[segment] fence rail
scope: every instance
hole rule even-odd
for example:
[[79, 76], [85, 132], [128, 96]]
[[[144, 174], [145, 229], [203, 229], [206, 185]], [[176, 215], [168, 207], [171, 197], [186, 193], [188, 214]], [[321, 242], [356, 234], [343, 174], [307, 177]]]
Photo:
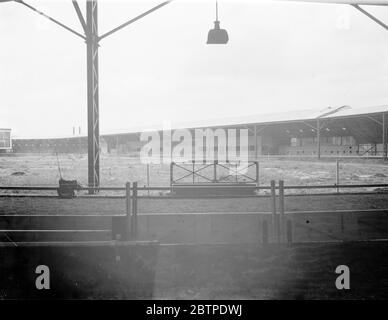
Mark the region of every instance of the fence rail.
[[[331, 184], [329, 185], [285, 185], [283, 189], [337, 189], [339, 188], [343, 189], [366, 188], [388, 188], [388, 184]], [[57, 191], [59, 187], [51, 186], [0, 186], [0, 190], [15, 190], [19, 191], [23, 190], [28, 191]], [[80, 191], [126, 191], [127, 187], [120, 187], [116, 186], [114, 187], [81, 187], [76, 190]], [[168, 186], [155, 186], [151, 187], [143, 186], [138, 186], [137, 189], [139, 191], [173, 191], [174, 187]], [[208, 189], [214, 188], [214, 185], [208, 184], [210, 185], [184, 185], [178, 187], [180, 188], [210, 188]], [[217, 185], [217, 188], [243, 188], [247, 187], [243, 184], [239, 185]], [[256, 191], [265, 190], [271, 190], [271, 186], [257, 186], [253, 187]], [[281, 187], [275, 186], [276, 191]], [[133, 190], [133, 187], [130, 188]]]
[[[86, 191], [92, 190], [125, 191], [125, 195], [121, 197], [125, 199], [125, 211], [121, 216], [57, 216], [49, 215], [35, 217], [41, 221], [49, 221], [50, 228], [45, 227], [45, 223], [41, 224], [35, 220], [34, 216], [27, 216], [11, 215], [0, 216], [0, 236], [4, 236], [11, 242], [15, 239], [32, 239], [31, 241], [42, 238], [50, 240], [54, 237], [58, 237], [63, 241], [69, 238], [73, 240], [86, 239], [111, 239], [124, 241], [129, 240], [138, 240], [139, 231], [138, 226], [138, 199], [144, 198], [153, 199], [162, 199], [167, 197], [159, 196], [143, 196], [138, 193], [142, 191], [157, 190], [173, 191], [172, 187], [139, 187], [137, 182], [128, 183], [123, 187], [79, 188]], [[255, 190], [271, 190], [269, 195], [271, 207], [270, 211], [266, 213], [254, 212], [247, 214], [241, 213], [241, 218], [250, 215], [259, 215], [267, 217], [261, 221], [260, 233], [263, 245], [270, 242], [291, 244], [297, 237], [297, 230], [304, 230], [325, 236], [330, 240], [339, 240], [338, 235], [334, 235], [324, 228], [326, 223], [340, 224], [343, 233], [344, 215], [370, 214], [374, 213], [386, 215], [388, 209], [358, 210], [347, 210], [296, 212], [287, 212], [285, 204], [286, 190], [294, 189], [355, 188], [388, 188], [388, 184], [327, 185], [297, 186], [286, 186], [281, 179], [278, 184], [272, 180], [270, 186], [260, 186]], [[326, 219], [329, 213], [336, 213], [340, 217], [339, 221], [324, 222], [322, 229], [315, 227], [307, 222], [302, 221], [297, 217], [305, 215], [312, 216], [325, 215]], [[370, 221], [360, 220], [360, 226], [377, 229], [379, 235], [383, 234], [388, 236], [388, 228], [384, 228], [384, 224], [388, 224], [388, 221], [376, 220]], [[57, 191], [56, 187], [15, 186], [11, 187], [0, 186], [0, 190], [48, 190]], [[19, 220], [32, 229], [26, 230], [21, 228], [22, 224], [15, 224], [14, 220]], [[210, 199], [229, 198], [235, 198], [229, 195], [223, 197], [218, 195], [206, 197]], [[260, 197], [256, 195], [250, 196], [235, 196], [240, 198], [253, 197]], [[169, 197], [173, 199], [188, 199], [185, 197]], [[88, 197], [96, 199], [100, 197], [92, 195]], [[210, 186], [197, 186], [203, 188], [213, 188]], [[229, 216], [224, 213], [217, 213], [219, 215]], [[230, 188], [226, 185], [221, 188]]]
[[[266, 198], [271, 197], [271, 193], [273, 189], [279, 192], [282, 188], [285, 197], [306, 196], [322, 196], [345, 195], [362, 195], [388, 193], [388, 184], [341, 184], [319, 185], [284, 185], [254, 186], [249, 185], [250, 194], [243, 191], [248, 187], [244, 184], [236, 185], [220, 184], [187, 185], [173, 186], [136, 186], [137, 199], [163, 200], [170, 199], [223, 199]], [[75, 190], [88, 192], [88, 194], [81, 194], [74, 198], [103, 199], [123, 199], [127, 197], [127, 192], [132, 193], [135, 187], [126, 185], [123, 187], [116, 186], [106, 187], [79, 187]], [[0, 198], [9, 197], [38, 197], [47, 198], [60, 197], [59, 192], [59, 187], [49, 186], [0, 186], [0, 191], [48, 191], [58, 193], [58, 195], [48, 194], [50, 193], [34, 194], [26, 193], [22, 194], [18, 193], [0, 193]], [[231, 192], [224, 194], [213, 194], [205, 192], [193, 195], [190, 191], [198, 189], [205, 190], [211, 190], [216, 187], [219, 191], [232, 189]], [[284, 192], [291, 190], [332, 190], [334, 191], [328, 192], [310, 192], [306, 193], [290, 192]], [[181, 191], [187, 189], [188, 192], [176, 194], [178, 187]], [[150, 191], [159, 191], [159, 194], [150, 194]], [[113, 194], [102, 194], [98, 192], [113, 192]], [[366, 189], [376, 189], [374, 190], [364, 190]]]

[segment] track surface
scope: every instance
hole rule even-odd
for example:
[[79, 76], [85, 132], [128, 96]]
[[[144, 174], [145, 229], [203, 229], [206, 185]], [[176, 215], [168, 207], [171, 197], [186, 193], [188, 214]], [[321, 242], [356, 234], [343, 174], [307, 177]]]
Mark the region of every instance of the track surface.
[[[96, 199], [84, 198], [66, 199], [31, 197], [0, 197], [0, 214], [115, 214], [125, 214], [125, 199]], [[242, 199], [194, 199], [190, 200], [164, 199], [160, 200], [150, 199], [139, 199], [138, 204], [138, 210], [139, 214], [146, 213], [155, 213], [216, 212], [269, 212], [271, 208], [270, 198], [246, 198]], [[380, 209], [387, 208], [388, 202], [388, 194], [366, 195], [314, 196], [304, 196], [286, 197], [285, 202], [285, 211], [342, 210]]]

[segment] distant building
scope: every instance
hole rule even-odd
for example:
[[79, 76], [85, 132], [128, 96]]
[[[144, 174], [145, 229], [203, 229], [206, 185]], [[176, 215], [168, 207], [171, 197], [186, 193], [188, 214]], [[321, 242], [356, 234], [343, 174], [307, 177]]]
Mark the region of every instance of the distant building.
[[11, 130], [12, 129], [8, 129], [0, 128], [0, 153], [9, 152], [12, 150]]
[[[194, 129], [208, 128], [213, 129], [222, 128], [249, 129], [249, 159], [256, 159], [263, 156], [277, 155], [295, 157], [378, 157], [387, 158], [388, 105], [381, 106], [355, 109], [349, 108], [326, 109], [325, 111], [309, 110], [259, 115], [212, 121], [203, 121], [175, 127], [171, 130], [187, 128], [194, 134]], [[58, 139], [18, 139], [13, 141], [13, 151], [22, 153], [27, 152], [57, 152], [70, 153], [87, 152], [87, 137], [71, 137]], [[145, 142], [140, 141], [140, 132], [128, 130], [101, 135], [101, 153], [138, 155]], [[154, 131], [161, 133], [161, 128]], [[215, 150], [219, 147], [215, 144]]]

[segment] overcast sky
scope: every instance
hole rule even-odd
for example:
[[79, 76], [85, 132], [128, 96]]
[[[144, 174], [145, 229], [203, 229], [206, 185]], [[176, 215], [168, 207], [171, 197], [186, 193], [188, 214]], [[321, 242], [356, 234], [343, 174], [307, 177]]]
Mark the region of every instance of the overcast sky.
[[[313, 4], [266, 1], [219, 1], [221, 27], [227, 29], [230, 40], [227, 45], [206, 45], [207, 31], [214, 26], [215, 0], [197, 1], [176, 0], [170, 4], [101, 42], [100, 55], [100, 121], [101, 133], [127, 128], [156, 125], [166, 121], [176, 122], [220, 118], [306, 109], [322, 109], [329, 106], [350, 105], [354, 107], [374, 106], [388, 103], [388, 32], [350, 6], [331, 4]], [[19, 4], [7, 3], [0, 5], [0, 127], [12, 128], [14, 137], [42, 137], [71, 136], [73, 126], [82, 126], [82, 133], [86, 134], [86, 47], [83, 40], [60, 28]], [[161, 1], [128, 1], [103, 1], [99, 4], [100, 34], [156, 5]], [[78, 30], [82, 30], [70, 0], [51, 1], [25, 0]], [[368, 9], [381, 19], [388, 22], [388, 8], [372, 7]], [[80, 1], [81, 9], [85, 7], [84, 1]]]

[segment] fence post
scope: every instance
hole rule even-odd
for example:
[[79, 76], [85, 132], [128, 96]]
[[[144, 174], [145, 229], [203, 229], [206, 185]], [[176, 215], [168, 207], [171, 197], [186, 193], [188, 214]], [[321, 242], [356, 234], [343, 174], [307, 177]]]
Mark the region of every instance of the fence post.
[[293, 240], [292, 237], [292, 222], [291, 220], [287, 220], [287, 243], [289, 247], [291, 245]]
[[173, 170], [174, 162], [171, 162], [170, 165], [170, 188], [174, 182], [173, 179], [174, 175], [173, 174]]
[[257, 161], [255, 161], [256, 167], [256, 185], [258, 188], [259, 184], [259, 162]]
[[272, 215], [273, 231], [273, 235], [274, 239], [278, 236], [277, 233], [277, 223], [276, 204], [276, 184], [274, 180], [271, 180], [271, 203]]
[[285, 234], [286, 230], [285, 225], [285, 214], [284, 195], [284, 182], [283, 180], [279, 180], [279, 206], [280, 222], [278, 230], [280, 231], [281, 237], [281, 242], [285, 243]]
[[132, 183], [128, 182], [126, 184], [126, 221], [127, 225], [126, 232], [125, 240], [128, 240], [130, 234], [131, 226], [131, 184]]
[[138, 193], [137, 186], [137, 182], [133, 182], [132, 199], [132, 207], [131, 226], [131, 237], [132, 239], [136, 239], [137, 235], [137, 202], [138, 198], [137, 197]]
[[338, 185], [340, 184], [339, 169], [339, 160], [336, 160], [336, 181], [337, 189], [337, 193], [339, 193], [339, 190]]
[[216, 159], [214, 162], [213, 173], [214, 177], [213, 182], [215, 182], [216, 184], [217, 180], [217, 166], [218, 162]]
[[193, 160], [192, 163], [192, 181], [194, 185], [195, 182], [195, 160]]

